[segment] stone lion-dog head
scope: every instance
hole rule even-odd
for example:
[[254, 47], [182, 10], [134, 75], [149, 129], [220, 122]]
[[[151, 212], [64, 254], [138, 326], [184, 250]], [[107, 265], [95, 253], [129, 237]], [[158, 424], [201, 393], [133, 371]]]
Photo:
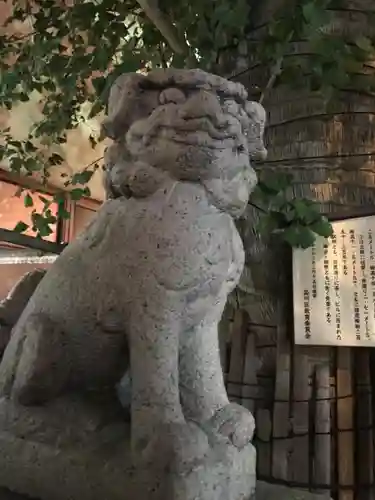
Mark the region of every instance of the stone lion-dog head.
[[137, 74], [124, 74], [117, 79], [111, 88], [108, 106], [108, 118], [102, 123], [102, 134], [115, 141], [105, 152], [105, 186], [108, 197], [145, 197], [155, 192], [169, 179], [203, 184], [212, 203], [234, 216], [240, 215], [246, 207], [249, 196], [257, 181], [255, 172], [250, 163], [251, 159], [264, 159], [267, 153], [263, 141], [266, 116], [264, 109], [259, 103], [248, 101], [246, 90], [242, 85], [199, 70], [182, 70], [171, 69], [151, 71], [148, 75]]

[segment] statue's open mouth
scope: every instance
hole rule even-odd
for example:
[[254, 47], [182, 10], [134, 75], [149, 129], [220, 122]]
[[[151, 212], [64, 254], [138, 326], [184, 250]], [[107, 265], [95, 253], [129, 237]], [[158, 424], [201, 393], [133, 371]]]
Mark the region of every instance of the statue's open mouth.
[[200, 117], [182, 117], [177, 109], [172, 118], [161, 110], [157, 109], [149, 119], [145, 120], [140, 120], [133, 125], [129, 131], [132, 140], [140, 141], [146, 146], [158, 139], [170, 140], [176, 142], [192, 146], [204, 147], [209, 149], [222, 150], [238, 148], [238, 152], [247, 152], [247, 147], [245, 131], [238, 120], [234, 117], [223, 114], [212, 117], [208, 115]]

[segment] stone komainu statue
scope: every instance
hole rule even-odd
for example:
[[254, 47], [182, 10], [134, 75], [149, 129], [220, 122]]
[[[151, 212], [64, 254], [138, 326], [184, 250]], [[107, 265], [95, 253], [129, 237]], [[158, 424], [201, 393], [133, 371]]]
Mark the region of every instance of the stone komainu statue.
[[[249, 101], [242, 85], [196, 70], [159, 70], [145, 76], [138, 74], [122, 75], [115, 83], [110, 93], [108, 117], [103, 124], [103, 132], [114, 141], [106, 152], [104, 176], [108, 199], [81, 235], [67, 247], [41, 281], [14, 328], [0, 365], [0, 395], [24, 407], [45, 406], [67, 394], [102, 393], [111, 390], [129, 368], [132, 381], [131, 417], [131, 450], [139, 460], [157, 456], [161, 449], [172, 450], [173, 461], [179, 454], [185, 464], [207, 455], [212, 434], [218, 435], [234, 449], [242, 450], [249, 446], [254, 428], [253, 416], [245, 409], [228, 401], [220, 362], [217, 327], [228, 295], [237, 284], [244, 264], [244, 250], [233, 220], [245, 210], [250, 193], [256, 184], [256, 175], [250, 164], [250, 157], [264, 157], [263, 133], [266, 113], [259, 104]], [[217, 498], [190, 494], [180, 498]], [[232, 499], [246, 498], [238, 493]]]

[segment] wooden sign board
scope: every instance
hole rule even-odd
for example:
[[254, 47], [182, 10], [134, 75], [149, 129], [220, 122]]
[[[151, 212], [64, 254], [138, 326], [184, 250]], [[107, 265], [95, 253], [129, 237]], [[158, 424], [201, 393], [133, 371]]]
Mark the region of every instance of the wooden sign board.
[[295, 343], [301, 345], [362, 346], [375, 346], [375, 215], [333, 222], [334, 236], [329, 239], [319, 238], [313, 247], [306, 250], [293, 249], [293, 290]]

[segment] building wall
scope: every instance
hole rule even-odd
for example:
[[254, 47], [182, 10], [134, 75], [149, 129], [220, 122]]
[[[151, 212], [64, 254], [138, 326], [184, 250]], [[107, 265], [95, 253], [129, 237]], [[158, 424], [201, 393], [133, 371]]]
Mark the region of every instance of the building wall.
[[[62, 173], [71, 175], [82, 170], [83, 168], [99, 159], [99, 164], [104, 153], [105, 143], [103, 142], [93, 149], [89, 141], [89, 136], [92, 132], [97, 133], [99, 129], [101, 116], [98, 119], [90, 120], [85, 123], [80, 124], [77, 129], [68, 132], [67, 137], [68, 139], [66, 144], [59, 146], [60, 150], [53, 149], [66, 159], [65, 164], [56, 168], [51, 170], [51, 177], [49, 181], [52, 186], [65, 189], [64, 184], [66, 177], [61, 176]], [[42, 118], [40, 101], [42, 96], [36, 92], [30, 96], [30, 101], [17, 104], [10, 112], [3, 109], [0, 110], [0, 129], [10, 127], [12, 135], [18, 139], [22, 139], [26, 138], [33, 124]], [[103, 200], [104, 196], [101, 179], [101, 173], [99, 169], [93, 177], [88, 185], [90, 189], [92, 198], [96, 200]], [[11, 1], [0, 2], [0, 35], [5, 32], [3, 25], [11, 10]], [[15, 33], [26, 34], [30, 29], [30, 24], [15, 23], [6, 30], [9, 33]], [[0, 167], [5, 170], [9, 169], [4, 162]]]

